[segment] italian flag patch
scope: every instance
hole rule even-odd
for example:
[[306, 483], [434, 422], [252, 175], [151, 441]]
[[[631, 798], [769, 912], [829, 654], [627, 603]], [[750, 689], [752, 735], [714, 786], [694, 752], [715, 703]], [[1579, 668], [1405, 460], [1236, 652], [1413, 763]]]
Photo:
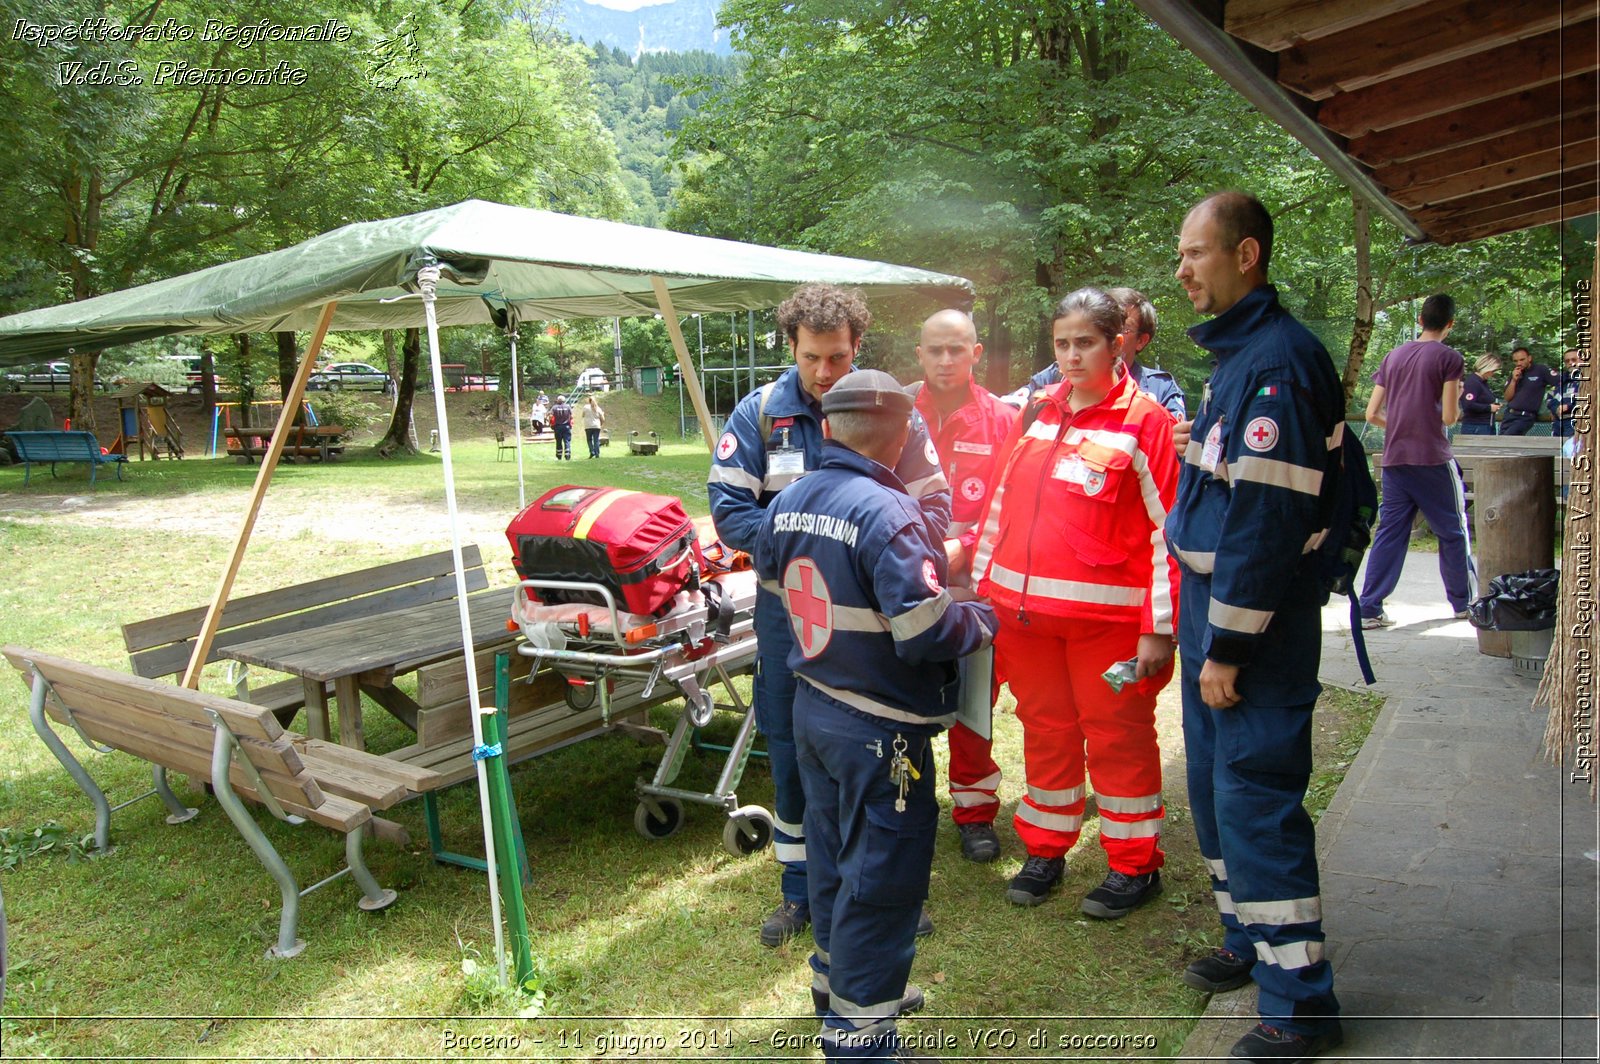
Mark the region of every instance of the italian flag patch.
[[1260, 388], [1257, 393], [1257, 397], [1270, 397], [1278, 394], [1278, 389], [1276, 386], [1268, 385]]

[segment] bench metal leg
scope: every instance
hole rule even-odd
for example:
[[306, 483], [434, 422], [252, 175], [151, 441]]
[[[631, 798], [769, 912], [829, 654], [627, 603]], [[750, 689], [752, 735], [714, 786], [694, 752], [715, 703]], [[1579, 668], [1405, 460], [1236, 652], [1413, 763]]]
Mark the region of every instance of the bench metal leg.
[[29, 716], [35, 731], [72, 778], [90, 799], [95, 808], [95, 850], [108, 854], [111, 850], [109, 842], [110, 805], [103, 792], [50, 727], [43, 710], [49, 685], [42, 675], [35, 672], [29, 708]]
[[282, 900], [278, 943], [267, 951], [267, 958], [293, 958], [305, 949], [304, 941], [296, 937], [300, 892], [294, 876], [232, 788], [230, 779], [233, 739], [224, 729], [218, 728], [215, 739], [212, 760], [212, 783], [215, 797], [244, 839], [279, 887]]
[[177, 825], [192, 819], [198, 814], [198, 809], [185, 806], [171, 790], [167, 780], [167, 769], [159, 765], [152, 765], [153, 785], [155, 791], [169, 811], [166, 821], [169, 825]]
[[346, 863], [353, 877], [365, 895], [357, 904], [365, 911], [377, 911], [387, 907], [396, 900], [398, 894], [394, 890], [382, 888], [365, 864], [362, 849], [364, 830], [359, 828], [346, 834]]

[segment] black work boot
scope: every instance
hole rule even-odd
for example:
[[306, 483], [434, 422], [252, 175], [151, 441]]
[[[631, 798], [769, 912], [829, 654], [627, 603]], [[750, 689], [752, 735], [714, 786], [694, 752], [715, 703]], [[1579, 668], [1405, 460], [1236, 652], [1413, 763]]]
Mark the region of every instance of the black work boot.
[[1000, 853], [1000, 844], [992, 823], [957, 823], [962, 855], [967, 860], [977, 863], [988, 863], [997, 859]]
[[1329, 1020], [1321, 1032], [1311, 1035], [1289, 1032], [1265, 1023], [1260, 1023], [1237, 1042], [1230, 1051], [1230, 1056], [1260, 1062], [1286, 1062], [1292, 1064], [1342, 1044], [1342, 1030], [1338, 1020]]
[[1254, 957], [1242, 957], [1224, 948], [1218, 948], [1211, 955], [1195, 960], [1187, 966], [1181, 977], [1186, 985], [1208, 993], [1222, 993], [1245, 985], [1251, 981], [1251, 973], [1255, 961]]
[[763, 946], [776, 947], [788, 939], [803, 932], [810, 925], [809, 908], [806, 903], [785, 900], [766, 917], [760, 928], [760, 941]]
[[1136, 876], [1112, 870], [1101, 884], [1086, 896], [1081, 903], [1081, 910], [1086, 914], [1102, 919], [1120, 919], [1162, 891], [1162, 885], [1159, 870]]
[[1009, 883], [1006, 899], [1018, 905], [1031, 906], [1043, 903], [1064, 874], [1064, 857], [1047, 858], [1030, 854], [1019, 872]]

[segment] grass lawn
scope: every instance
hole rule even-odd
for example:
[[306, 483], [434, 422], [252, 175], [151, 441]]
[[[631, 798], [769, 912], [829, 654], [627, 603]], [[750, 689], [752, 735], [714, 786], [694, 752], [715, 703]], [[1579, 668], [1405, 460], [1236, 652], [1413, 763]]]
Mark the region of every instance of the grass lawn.
[[[0, 879], [11, 933], [1, 1050], [5, 1057], [395, 1059], [556, 1057], [813, 1058], [806, 943], [764, 950], [754, 931], [777, 897], [777, 869], [767, 855], [736, 859], [720, 847], [721, 815], [691, 806], [684, 830], [665, 841], [645, 841], [632, 830], [635, 778], [649, 775], [660, 749], [606, 737], [520, 765], [511, 776], [534, 870], [528, 912], [545, 980], [544, 1016], [529, 1020], [462, 970], [464, 961], [493, 965], [486, 883], [480, 874], [432, 864], [423, 841], [407, 850], [373, 842], [368, 863], [400, 901], [379, 915], [357, 911], [355, 887], [341, 879], [302, 902], [303, 955], [283, 963], [263, 959], [277, 925], [277, 891], [215, 804], [174, 776], [177, 792], [203, 811], [192, 823], [170, 828], [153, 800], [114, 815], [112, 855], [85, 861], [73, 842], [93, 826], [89, 804], [30, 731], [23, 684], [0, 676]], [[929, 1007], [902, 1027], [943, 1057], [1144, 1057], [1176, 1054], [1205, 1001], [1175, 975], [1219, 938], [1211, 895], [1187, 820], [1175, 686], [1159, 708], [1169, 816], [1165, 895], [1129, 919], [1109, 924], [1082, 917], [1076, 902], [1105, 872], [1091, 817], [1058, 897], [1034, 910], [1009, 906], [1002, 892], [1024, 856], [1008, 824], [1022, 781], [1020, 732], [1007, 695], [997, 719], [997, 759], [1004, 769], [1001, 861], [983, 867], [962, 861], [949, 819], [942, 825], [929, 908], [939, 930], [920, 945], [912, 979], [928, 990]], [[21, 485], [21, 470], [0, 467], [0, 639], [126, 669], [119, 625], [207, 602], [229, 551], [255, 469], [193, 460], [139, 464], [90, 492], [81, 468]], [[280, 469], [234, 591], [237, 596], [449, 546], [438, 456], [380, 461], [355, 451], [342, 462]], [[704, 448], [670, 442], [657, 457], [630, 458], [622, 432], [601, 461], [556, 463], [547, 448], [527, 453], [528, 500], [559, 483], [602, 483], [682, 496], [691, 513], [706, 513]], [[481, 544], [494, 583], [511, 579], [503, 529], [518, 505], [515, 469], [488, 440], [463, 437], [454, 451], [465, 538]], [[1312, 802], [1326, 804], [1371, 722], [1373, 700], [1333, 693], [1326, 697]], [[340, 867], [341, 839], [315, 825], [289, 827], [262, 813], [257, 818], [305, 885]], [[148, 789], [148, 771], [127, 755], [90, 755], [69, 732], [68, 742], [116, 803]], [[447, 844], [470, 853], [482, 848], [475, 790], [465, 785], [442, 798]], [[373, 705], [367, 715], [369, 746], [380, 752], [406, 744], [409, 732]], [[711, 790], [720, 761], [691, 755], [680, 786]], [[753, 760], [738, 797], [771, 807], [770, 777]], [[415, 802], [389, 814], [425, 841], [421, 808]], [[206, 686], [223, 692], [222, 667], [210, 667]], [[712, 732], [728, 736], [737, 721], [718, 718]], [[669, 727], [676, 709], [664, 707], [654, 722]]]

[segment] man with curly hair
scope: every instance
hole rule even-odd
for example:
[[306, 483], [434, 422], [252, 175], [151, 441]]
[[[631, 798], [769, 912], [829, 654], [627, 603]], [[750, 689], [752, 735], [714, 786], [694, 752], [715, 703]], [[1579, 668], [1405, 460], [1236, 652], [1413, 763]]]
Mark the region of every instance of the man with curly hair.
[[[767, 508], [782, 489], [820, 466], [823, 447], [821, 398], [850, 371], [872, 317], [859, 291], [828, 284], [801, 285], [778, 309], [778, 322], [795, 363], [775, 380], [747, 394], [735, 408], [716, 447], [707, 483], [712, 513], [719, 537], [733, 548], [753, 553]], [[783, 867], [780, 905], [762, 922], [761, 944], [774, 948], [810, 925], [803, 822], [805, 806], [794, 736], [793, 713], [796, 679], [786, 663], [794, 642], [787, 613], [776, 592], [777, 573], [759, 573], [763, 580], [755, 611], [758, 656], [753, 705], [758, 727], [765, 739], [775, 790], [775, 856]], [[912, 413], [909, 439], [895, 471], [911, 496], [917, 499], [935, 542], [942, 542], [950, 519], [950, 492], [922, 420]], [[919, 935], [932, 930], [925, 915], [919, 925]]]

